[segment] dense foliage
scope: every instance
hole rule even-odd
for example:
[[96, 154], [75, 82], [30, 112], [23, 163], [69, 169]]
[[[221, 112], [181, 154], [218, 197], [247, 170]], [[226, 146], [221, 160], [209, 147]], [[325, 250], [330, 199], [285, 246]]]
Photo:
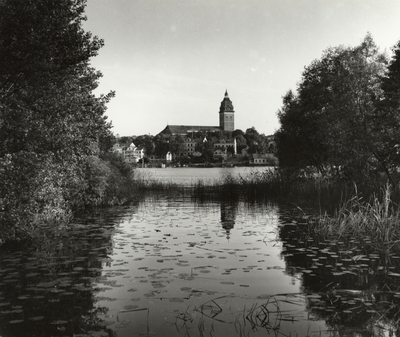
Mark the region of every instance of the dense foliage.
[[102, 74], [90, 66], [90, 59], [96, 56], [104, 41], [81, 29], [84, 19], [85, 0], [45, 0], [25, 1], [1, 0], [0, 5], [0, 208], [1, 240], [29, 236], [40, 226], [58, 223], [68, 219], [74, 209], [82, 206], [110, 202], [121, 196], [115, 190], [116, 185], [126, 185], [126, 181], [115, 184], [116, 179], [129, 177], [130, 173], [116, 158], [110, 158], [109, 152], [114, 140], [105, 116], [106, 104], [113, 96], [114, 92], [96, 97], [93, 92]]
[[337, 47], [327, 49], [321, 58], [312, 62], [304, 71], [296, 93], [289, 91], [283, 98], [283, 105], [278, 114], [281, 126], [276, 135], [278, 150], [277, 155], [282, 166], [300, 172], [310, 169], [320, 173], [358, 182], [372, 181], [383, 176], [395, 183], [399, 158], [397, 149], [400, 143], [399, 94], [399, 45], [394, 49], [395, 53], [390, 63], [384, 54], [380, 53], [371, 36], [367, 35], [360, 45], [355, 47]]

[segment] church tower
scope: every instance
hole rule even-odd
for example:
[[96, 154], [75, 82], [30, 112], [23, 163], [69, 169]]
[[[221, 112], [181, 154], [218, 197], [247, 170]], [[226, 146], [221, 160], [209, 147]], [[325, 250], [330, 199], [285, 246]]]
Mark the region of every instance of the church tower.
[[228, 94], [227, 90], [226, 90], [224, 98], [221, 104], [219, 112], [220, 120], [220, 128], [225, 131], [234, 131], [234, 110], [232, 102], [229, 97]]

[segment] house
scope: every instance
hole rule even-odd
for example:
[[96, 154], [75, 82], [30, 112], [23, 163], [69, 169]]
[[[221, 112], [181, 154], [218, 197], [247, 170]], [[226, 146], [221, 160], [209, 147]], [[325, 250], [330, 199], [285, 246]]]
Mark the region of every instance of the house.
[[216, 149], [213, 153], [213, 159], [216, 160], [221, 159], [226, 160], [228, 156], [227, 153], [227, 151], [222, 149]]
[[170, 163], [172, 160], [172, 156], [171, 152], [166, 152], [168, 153], [164, 156], [166, 157], [161, 157], [154, 155], [152, 155], [148, 157], [149, 163], [152, 166], [160, 166], [163, 164]]
[[159, 157], [155, 155], [152, 155], [148, 157], [149, 163], [152, 166], [159, 166], [163, 163], [165, 163], [165, 159], [161, 157]]
[[183, 150], [180, 154], [180, 156], [192, 156], [195, 151], [196, 143], [197, 142], [189, 138], [187, 138], [184, 143], [183, 146]]
[[130, 163], [135, 163], [139, 162], [140, 159], [144, 158], [144, 147], [142, 146], [137, 147], [133, 142], [128, 146], [123, 146], [122, 149], [122, 153], [126, 161]]
[[269, 153], [265, 154], [253, 154], [253, 164], [256, 165], [268, 165], [272, 166], [277, 165], [277, 159], [273, 154]]
[[231, 139], [233, 140], [229, 140], [223, 139], [218, 142], [214, 143], [214, 149], [222, 149], [226, 151], [229, 147], [232, 147], [233, 149], [233, 154], [236, 155], [237, 153], [237, 145], [236, 138]]
[[121, 154], [123, 153], [123, 146], [117, 142], [117, 144], [116, 142], [113, 146], [113, 152], [115, 152]]

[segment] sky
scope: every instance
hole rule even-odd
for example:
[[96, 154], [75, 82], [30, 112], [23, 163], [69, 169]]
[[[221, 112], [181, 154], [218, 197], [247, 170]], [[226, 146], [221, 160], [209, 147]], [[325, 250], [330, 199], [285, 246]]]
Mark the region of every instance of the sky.
[[277, 113], [282, 105], [282, 96], [290, 89], [295, 91], [303, 71], [313, 60], [321, 58], [323, 51], [330, 47], [359, 45], [369, 31], [381, 51], [391, 56], [391, 49], [400, 39], [400, 0], [87, 0], [85, 30], [104, 40], [105, 45], [91, 62], [92, 66], [103, 73], [96, 95], [114, 90], [117, 94], [108, 105], [107, 115], [113, 126], [113, 133], [121, 136], [156, 135], [168, 125], [194, 125], [219, 126], [219, 107], [227, 89], [235, 111], [235, 129], [245, 130], [253, 127], [260, 133], [271, 135], [279, 128]]

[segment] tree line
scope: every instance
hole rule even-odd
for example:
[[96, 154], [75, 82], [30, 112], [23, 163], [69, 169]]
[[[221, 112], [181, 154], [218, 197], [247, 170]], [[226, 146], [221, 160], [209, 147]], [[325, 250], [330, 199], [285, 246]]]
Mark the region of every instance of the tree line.
[[[117, 140], [120, 144], [128, 145], [133, 142], [136, 146], [140, 146], [144, 147], [146, 156], [150, 156], [154, 155], [164, 159], [167, 153], [171, 152], [176, 159], [185, 149], [184, 143], [189, 140], [196, 142], [195, 150], [201, 154], [201, 158], [209, 162], [213, 161], [214, 145], [222, 140], [231, 140], [236, 137], [237, 147], [237, 152], [240, 153], [243, 149], [249, 154], [258, 153], [262, 154], [267, 153], [272, 153], [275, 149], [271, 140], [273, 137], [260, 134], [254, 127], [246, 129], [245, 133], [239, 129], [232, 131], [213, 131], [201, 130], [197, 132], [191, 132], [186, 135], [171, 135], [159, 134], [155, 136], [150, 135], [130, 136], [119, 137]], [[233, 155], [234, 151], [233, 147], [226, 149]]]
[[379, 51], [370, 34], [367, 34], [363, 41], [355, 47], [338, 46], [329, 48], [324, 51], [321, 58], [313, 61], [309, 66], [305, 67], [295, 93], [290, 90], [283, 96], [283, 104], [277, 115], [281, 125], [276, 134], [277, 154], [281, 166], [298, 174], [306, 173], [310, 171], [317, 172], [323, 175], [362, 183], [384, 179], [394, 184], [399, 182], [400, 142], [400, 41], [394, 46], [391, 58]]

